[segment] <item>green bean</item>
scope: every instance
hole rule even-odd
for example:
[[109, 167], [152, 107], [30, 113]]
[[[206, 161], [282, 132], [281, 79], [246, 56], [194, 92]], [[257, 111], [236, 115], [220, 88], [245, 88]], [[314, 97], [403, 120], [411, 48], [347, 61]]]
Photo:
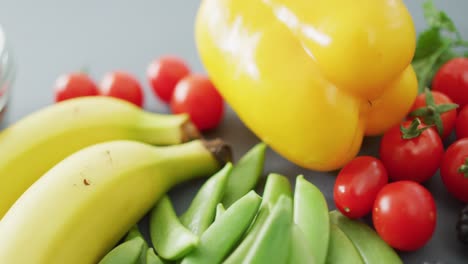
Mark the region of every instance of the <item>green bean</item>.
[[219, 220], [216, 221], [202, 234], [200, 244], [182, 260], [181, 264], [195, 264], [220, 263], [238, 242], [241, 237], [255, 216], [261, 203], [261, 197], [252, 190], [237, 201], [220, 216]]
[[287, 196], [283, 195], [278, 198], [277, 202], [273, 207], [269, 216], [252, 245], [245, 259], [242, 263], [256, 264], [273, 263], [286, 263], [289, 253], [290, 236], [293, 214], [293, 210], [292, 199]]
[[138, 264], [140, 260], [141, 253], [143, 250], [145, 242], [142, 238], [136, 237], [123, 243], [119, 245], [113, 249], [107, 254], [105, 256], [98, 264]]
[[153, 248], [148, 248], [148, 250], [146, 252], [146, 264], [164, 264], [164, 263], [156, 254]]
[[239, 162], [234, 167], [232, 172], [228, 180], [226, 190], [222, 202], [226, 209], [228, 208], [241, 197], [251, 190], [255, 188], [263, 172], [265, 156], [266, 144], [262, 142], [258, 143], [240, 158]]
[[180, 222], [196, 235], [199, 236], [211, 225], [214, 220], [216, 211], [216, 207], [223, 197], [228, 179], [233, 167], [232, 163], [227, 163], [222, 169], [208, 179], [201, 187], [195, 196], [186, 212], [180, 217]]
[[270, 173], [267, 178], [265, 185], [262, 202], [258, 214], [248, 230], [246, 235], [237, 248], [229, 256], [224, 263], [227, 264], [233, 264], [242, 263], [253, 243], [267, 219], [271, 209], [278, 200], [280, 196], [284, 195], [291, 198], [292, 194], [291, 186], [289, 180], [285, 176], [274, 173]]
[[163, 258], [169, 260], [176, 260], [183, 257], [195, 248], [196, 248], [199, 243], [199, 238], [184, 226], [180, 222], [175, 212], [171, 202], [168, 196], [164, 195], [157, 203], [151, 213], [150, 220], [150, 234], [153, 245], [157, 253]]
[[296, 186], [294, 196], [294, 222], [302, 230], [310, 251], [314, 252], [315, 260], [315, 264], [321, 264], [325, 263], [325, 259], [327, 254], [329, 241], [330, 224], [329, 220], [328, 207], [326, 200], [322, 193], [316, 186], [309, 182], [301, 175], [296, 177]]

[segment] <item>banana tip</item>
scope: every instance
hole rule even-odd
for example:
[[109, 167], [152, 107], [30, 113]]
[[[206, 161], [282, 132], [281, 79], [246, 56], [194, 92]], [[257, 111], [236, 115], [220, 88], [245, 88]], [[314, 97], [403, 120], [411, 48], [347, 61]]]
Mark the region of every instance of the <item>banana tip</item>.
[[231, 146], [220, 138], [215, 138], [217, 139], [207, 140], [203, 140], [204, 144], [208, 150], [209, 150], [219, 163], [223, 166], [227, 163], [232, 161], [233, 157], [232, 150]]

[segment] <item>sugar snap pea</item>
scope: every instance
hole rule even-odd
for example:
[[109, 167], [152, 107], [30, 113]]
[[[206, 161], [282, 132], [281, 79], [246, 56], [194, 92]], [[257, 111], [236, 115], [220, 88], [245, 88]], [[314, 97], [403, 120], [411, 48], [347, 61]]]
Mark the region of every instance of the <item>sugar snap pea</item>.
[[289, 253], [290, 236], [293, 213], [292, 199], [287, 196], [283, 195], [278, 198], [277, 202], [273, 207], [270, 214], [261, 229], [257, 237], [253, 243], [245, 259], [242, 263], [256, 264], [273, 263], [286, 263]]
[[175, 212], [172, 204], [168, 196], [164, 195], [157, 203], [153, 209], [150, 216], [150, 234], [153, 245], [157, 253], [163, 258], [169, 260], [176, 260], [181, 258], [194, 249], [199, 243], [199, 238], [184, 226], [180, 222]]
[[339, 227], [332, 223], [330, 225], [330, 235], [329, 246], [326, 263], [329, 264], [339, 264], [343, 263], [354, 264], [364, 264], [359, 253], [353, 244], [346, 235]]
[[153, 248], [148, 248], [148, 250], [146, 252], [146, 264], [164, 264], [164, 263], [156, 254]]
[[117, 246], [108, 253], [104, 257], [98, 264], [138, 264], [140, 261], [140, 257], [144, 247], [145, 241], [139, 237], [134, 238], [124, 242]]
[[284, 195], [292, 198], [292, 194], [291, 185], [288, 179], [282, 175], [274, 173], [270, 173], [267, 177], [263, 194], [261, 206], [255, 219], [249, 228], [245, 236], [237, 247], [229, 256], [224, 263], [227, 264], [233, 264], [242, 263], [253, 243], [267, 219], [270, 212], [270, 208], [272, 208], [280, 196]]
[[241, 197], [251, 190], [255, 188], [263, 172], [266, 148], [266, 144], [262, 142], [258, 143], [242, 156], [234, 167], [228, 180], [226, 190], [222, 202], [226, 209], [228, 208]]
[[380, 237], [371, 227], [360, 221], [351, 219], [343, 215], [338, 210], [334, 210], [329, 213], [331, 223], [335, 224], [338, 226], [354, 245], [361, 256], [364, 263], [369, 264], [375, 263], [384, 264], [396, 264], [403, 263], [401, 259], [394, 249], [384, 242]]
[[315, 258], [302, 231], [295, 223], [292, 224], [291, 235], [290, 252], [287, 263], [290, 264], [315, 264]]
[[317, 264], [323, 264], [325, 261], [328, 249], [330, 228], [329, 227], [330, 222], [329, 221], [328, 206], [325, 198], [322, 192], [314, 185], [305, 179], [302, 174], [296, 177], [296, 186], [294, 196], [294, 222], [303, 232], [310, 250], [314, 252], [315, 262]]
[[124, 241], [127, 241], [132, 239], [136, 237], [141, 237], [143, 240], [144, 238], [140, 230], [138, 225], [136, 224], [132, 226], [132, 227], [127, 233], [126, 237], [125, 237]]
[[270, 173], [267, 177], [263, 194], [262, 204], [261, 205], [262, 207], [267, 206], [271, 207], [275, 205], [279, 198], [284, 195], [288, 197], [292, 198], [292, 192], [291, 185], [288, 179], [284, 176], [280, 174], [276, 173]]
[[220, 220], [218, 219], [220, 218], [222, 214], [224, 214], [226, 210], [222, 204], [223, 203], [218, 203], [217, 207], [216, 208], [215, 222], [216, 220]]
[[224, 214], [216, 221], [202, 234], [199, 246], [191, 252], [182, 260], [181, 264], [197, 264], [220, 263], [232, 249], [239, 240], [255, 216], [261, 203], [261, 197], [252, 190], [242, 197], [228, 208]]
[[136, 237], [139, 237], [145, 241], [142, 252], [139, 263], [141, 264], [145, 264], [146, 262], [146, 252], [149, 247], [144, 237], [139, 228], [138, 224], [135, 224], [129, 231], [127, 234], [127, 235], [124, 240], [124, 241], [128, 241]]
[[198, 236], [199, 236], [211, 225], [215, 217], [217, 203], [220, 203], [223, 196], [224, 195], [227, 182], [233, 167], [232, 163], [227, 163], [224, 167], [206, 181], [201, 187], [195, 196], [186, 212], [180, 217], [180, 221], [193, 233]]

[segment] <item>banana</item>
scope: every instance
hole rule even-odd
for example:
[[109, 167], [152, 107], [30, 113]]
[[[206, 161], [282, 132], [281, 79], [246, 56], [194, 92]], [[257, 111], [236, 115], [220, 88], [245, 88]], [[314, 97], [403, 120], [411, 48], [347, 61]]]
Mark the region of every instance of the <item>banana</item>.
[[[31, 186], [17, 201], [0, 222], [0, 263], [21, 264], [25, 263], [44, 264], [86, 264], [97, 263], [154, 205], [160, 197], [176, 184], [197, 177], [208, 177], [223, 167], [231, 158], [231, 148], [220, 140], [208, 141], [198, 140], [170, 146], [158, 147], [135, 141], [119, 140], [97, 144], [87, 147], [66, 158], [55, 166]], [[23, 252], [27, 242], [28, 253]]]
[[157, 145], [169, 145], [181, 143], [200, 137], [196, 129], [185, 114], [175, 115], [166, 115], [146, 112], [126, 101], [110, 97], [92, 96], [94, 97], [82, 97], [65, 101], [46, 107], [23, 118], [4, 130], [0, 134], [0, 192], [2, 196], [0, 200], [0, 219], [23, 192], [42, 175], [57, 163], [69, 155], [85, 147], [106, 141], [117, 140], [135, 140]]

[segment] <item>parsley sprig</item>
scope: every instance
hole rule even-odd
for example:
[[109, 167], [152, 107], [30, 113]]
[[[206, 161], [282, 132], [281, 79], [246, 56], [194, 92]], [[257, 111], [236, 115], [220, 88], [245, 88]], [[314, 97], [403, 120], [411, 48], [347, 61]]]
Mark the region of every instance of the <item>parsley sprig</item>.
[[446, 62], [456, 57], [468, 57], [468, 41], [464, 40], [450, 17], [444, 12], [436, 8], [432, 0], [426, 0], [423, 4], [424, 15], [428, 28], [419, 34], [417, 41], [416, 49], [412, 64], [416, 72], [419, 83], [418, 89], [420, 93], [424, 92], [425, 88], [430, 86], [433, 77], [438, 69]]

